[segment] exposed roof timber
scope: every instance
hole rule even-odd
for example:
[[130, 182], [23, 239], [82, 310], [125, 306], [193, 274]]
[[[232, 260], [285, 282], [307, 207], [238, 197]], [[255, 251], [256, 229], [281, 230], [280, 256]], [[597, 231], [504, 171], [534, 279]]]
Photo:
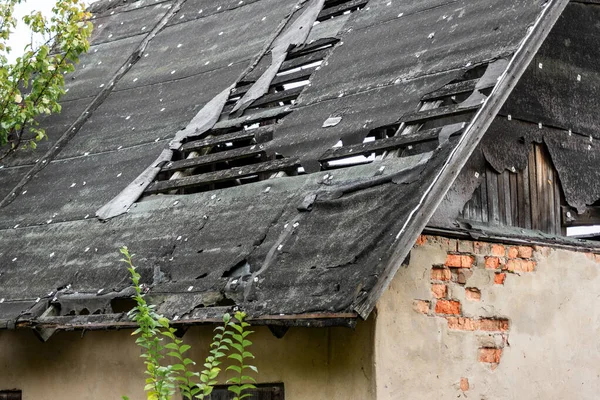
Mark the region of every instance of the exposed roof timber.
[[483, 136], [504, 103], [533, 59], [543, 42], [569, 2], [568, 0], [549, 0], [544, 10], [513, 57], [505, 72], [500, 79], [494, 89], [468, 127], [439, 174], [421, 200], [420, 206], [414, 210], [407, 220], [403, 230], [398, 233], [395, 249], [386, 261], [384, 270], [379, 280], [369, 294], [356, 302], [353, 307], [363, 318], [367, 317], [375, 306], [377, 301], [389, 285], [421, 232], [424, 228], [463, 167]]

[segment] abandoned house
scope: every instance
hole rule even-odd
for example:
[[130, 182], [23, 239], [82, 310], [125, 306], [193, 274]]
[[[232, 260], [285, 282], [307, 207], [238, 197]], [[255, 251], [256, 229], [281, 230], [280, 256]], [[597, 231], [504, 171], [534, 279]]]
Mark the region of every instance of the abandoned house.
[[149, 290], [147, 297], [193, 345], [192, 358], [202, 360], [216, 323], [236, 306], [246, 311], [255, 330], [253, 350], [259, 370], [257, 399], [596, 399], [600, 388], [600, 228], [600, 2], [593, 0], [101, 0], [92, 5], [94, 29], [91, 48], [67, 80], [62, 113], [42, 119], [49, 138], [34, 151], [18, 151], [2, 161], [0, 173], [0, 399], [144, 399], [144, 369], [126, 312], [132, 308], [130, 276], [120, 259], [119, 246], [128, 246]]

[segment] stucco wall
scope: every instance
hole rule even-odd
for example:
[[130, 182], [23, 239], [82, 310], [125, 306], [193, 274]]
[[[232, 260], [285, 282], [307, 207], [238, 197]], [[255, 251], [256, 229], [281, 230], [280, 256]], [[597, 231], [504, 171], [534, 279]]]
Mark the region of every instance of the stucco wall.
[[431, 237], [421, 237], [411, 254], [408, 268], [403, 266], [379, 303], [376, 327], [376, 375], [378, 399], [439, 399], [464, 398], [493, 400], [498, 399], [597, 399], [600, 391], [600, 256], [546, 248], [515, 247]]
[[[0, 390], [17, 388], [23, 390], [23, 400], [77, 400], [120, 399], [122, 395], [128, 395], [133, 400], [145, 399], [143, 392], [144, 368], [130, 331], [111, 331], [87, 332], [59, 332], [46, 343], [42, 343], [29, 331], [0, 331]], [[355, 331], [345, 328], [291, 328], [282, 339], [276, 339], [266, 327], [255, 327], [256, 333], [251, 338], [254, 343], [252, 347], [260, 373], [258, 380], [262, 382], [284, 382], [286, 400], [315, 399], [372, 399], [374, 391], [373, 367], [373, 321], [360, 322]], [[203, 360], [212, 331], [210, 327], [197, 327], [189, 330], [184, 337], [185, 341], [193, 345], [192, 358], [198, 361]]]

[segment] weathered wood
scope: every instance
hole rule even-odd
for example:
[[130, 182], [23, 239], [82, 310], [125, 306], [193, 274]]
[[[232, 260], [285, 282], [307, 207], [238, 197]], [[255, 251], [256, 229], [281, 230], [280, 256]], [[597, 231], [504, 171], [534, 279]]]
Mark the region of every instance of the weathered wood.
[[473, 112], [481, 107], [481, 104], [466, 106], [462, 106], [458, 103], [453, 105], [447, 106], [417, 112], [404, 115], [399, 121], [405, 123], [418, 123], [438, 118], [459, 115]]
[[328, 38], [323, 38], [316, 40], [313, 42], [301, 45], [294, 48], [288, 53], [288, 59], [290, 59], [313, 52], [320, 49], [325, 46], [330, 46], [336, 44], [341, 39], [334, 37], [326, 37]]
[[540, 229], [539, 222], [539, 204], [538, 200], [537, 179], [536, 174], [537, 172], [535, 158], [535, 151], [531, 151], [528, 158], [529, 184], [530, 197], [531, 211], [531, 228], [535, 230]]
[[547, 194], [548, 204], [547, 216], [548, 226], [548, 232], [556, 234], [560, 225], [557, 228], [556, 223], [556, 214], [554, 194], [554, 173], [552, 165], [549, 161], [549, 157], [545, 157], [545, 163], [547, 179], [544, 183]]
[[536, 190], [538, 195], [538, 212], [537, 217], [538, 229], [546, 232], [548, 228], [547, 221], [545, 217], [545, 212], [548, 208], [547, 199], [544, 182], [545, 182], [545, 169], [543, 161], [543, 157], [540, 145], [535, 145]]
[[201, 149], [205, 147], [214, 146], [225, 143], [230, 142], [235, 142], [245, 140], [249, 140], [254, 138], [254, 131], [250, 130], [246, 131], [240, 131], [222, 135], [212, 136], [205, 139], [193, 141], [183, 144], [180, 150], [183, 151], [193, 151]]
[[304, 65], [313, 63], [319, 61], [323, 60], [330, 52], [330, 48], [327, 48], [319, 50], [313, 52], [284, 61], [281, 66], [279, 72], [284, 71], [300, 67]]
[[600, 206], [593, 207], [587, 207], [586, 211], [582, 214], [577, 214], [577, 211], [568, 207], [564, 207], [562, 210], [563, 221], [565, 226], [573, 227], [580, 226], [587, 226], [600, 225]]
[[501, 219], [500, 216], [500, 210], [498, 188], [498, 175], [489, 167], [486, 172], [487, 197], [488, 201], [488, 208], [489, 216], [488, 220], [490, 224], [494, 224], [496, 225], [500, 224]]
[[511, 226], [519, 226], [519, 219], [518, 198], [517, 179], [518, 173], [509, 173], [510, 196], [511, 218]]
[[[439, 139], [438, 138], [441, 128], [437, 128], [406, 135], [400, 135], [365, 143], [334, 148], [327, 151], [320, 159], [321, 162], [326, 162], [353, 156], [366, 155], [387, 150], [394, 150], [399, 148]], [[462, 133], [462, 129], [454, 134], [455, 135]]]
[[488, 206], [487, 187], [487, 180], [486, 175], [487, 177], [487, 172], [484, 172], [485, 176], [483, 177], [482, 182], [480, 186], [481, 206], [481, 219], [483, 223], [488, 223], [489, 221], [489, 210]]
[[223, 130], [236, 128], [240, 129], [247, 125], [250, 125], [267, 120], [280, 118], [292, 112], [289, 106], [283, 106], [281, 107], [266, 109], [237, 118], [231, 119], [227, 119], [220, 121], [213, 127], [213, 131]]
[[341, 15], [348, 10], [352, 10], [357, 8], [362, 7], [368, 3], [368, 0], [351, 0], [332, 7], [325, 8], [318, 14], [317, 20], [320, 21], [339, 15]]
[[162, 169], [161, 172], [171, 172], [213, 164], [220, 162], [237, 160], [238, 159], [253, 157], [265, 154], [264, 153], [263, 147], [259, 145], [254, 145], [215, 153], [206, 155], [167, 163]]
[[297, 98], [303, 90], [304, 86], [287, 90], [275, 93], [267, 94], [261, 97], [251, 104], [249, 107], [253, 108], [256, 107], [260, 107], [271, 103], [289, 101]]
[[282, 171], [291, 170], [297, 167], [300, 162], [296, 159], [282, 159], [239, 167], [235, 167], [230, 169], [185, 177], [179, 179], [155, 182], [148, 187], [145, 192], [147, 194], [154, 194], [166, 192], [173, 190], [204, 186], [210, 184], [242, 178], [266, 172]]
[[437, 90], [427, 94], [421, 98], [424, 101], [429, 101], [438, 99], [459, 94], [471, 92], [475, 89], [479, 79], [474, 79], [448, 84]]

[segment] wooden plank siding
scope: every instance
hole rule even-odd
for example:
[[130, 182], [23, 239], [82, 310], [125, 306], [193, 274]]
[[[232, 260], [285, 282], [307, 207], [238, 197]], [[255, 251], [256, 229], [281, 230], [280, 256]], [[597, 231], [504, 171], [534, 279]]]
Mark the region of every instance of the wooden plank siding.
[[485, 177], [482, 181], [481, 186], [476, 189], [471, 199], [465, 206], [461, 215], [462, 219], [495, 225], [510, 226], [538, 230], [548, 233], [562, 235], [566, 234], [566, 227], [562, 226], [561, 207], [565, 205], [564, 197], [557, 174], [544, 144], [533, 144], [526, 168], [521, 171], [513, 172], [506, 170], [499, 174], [488, 164], [486, 168]]

